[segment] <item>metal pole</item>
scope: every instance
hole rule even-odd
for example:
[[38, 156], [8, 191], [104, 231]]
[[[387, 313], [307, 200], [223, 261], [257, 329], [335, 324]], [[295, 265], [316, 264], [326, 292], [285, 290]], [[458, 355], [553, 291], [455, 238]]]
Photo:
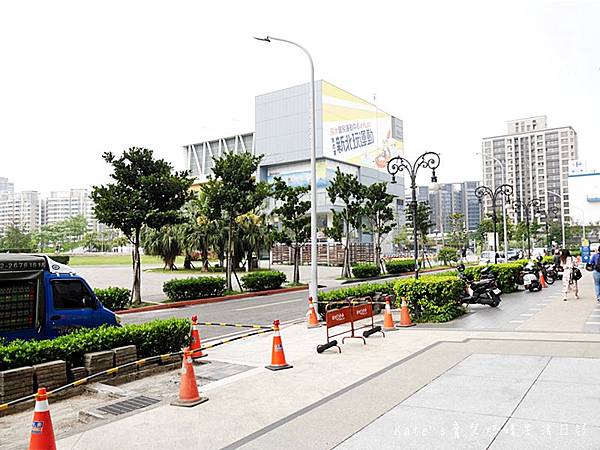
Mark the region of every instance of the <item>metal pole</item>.
[[417, 210], [416, 185], [416, 177], [411, 174], [412, 205], [411, 203], [413, 214], [413, 228], [414, 248], [415, 270], [415, 279], [418, 279], [419, 275], [419, 263], [418, 259], [419, 255], [418, 248], [417, 220]]
[[529, 212], [528, 208], [525, 209], [527, 210], [526, 217], [527, 236], [528, 246], [528, 259], [531, 259], [531, 244], [530, 231], [530, 227]]
[[497, 221], [495, 197], [492, 200], [492, 217], [493, 221], [494, 237], [494, 259], [496, 265], [497, 263], [497, 227], [496, 223]]
[[548, 191], [548, 193], [555, 196], [559, 198], [561, 207], [561, 222], [562, 244], [562, 249], [566, 248], [566, 243], [565, 222], [564, 207], [563, 203], [562, 196], [554, 192], [550, 191]]
[[310, 74], [311, 78], [310, 87], [311, 91], [310, 95], [311, 107], [310, 136], [310, 140], [311, 152], [310, 156], [311, 168], [311, 281], [309, 287], [309, 293], [318, 311], [318, 277], [317, 254], [317, 188], [316, 165], [316, 112], [315, 97], [314, 74], [314, 65], [313, 60], [309, 52], [301, 45], [292, 41], [269, 36], [263, 39], [257, 38], [256, 39], [270, 42], [271, 40], [283, 42], [293, 45], [301, 49], [305, 53], [309, 60], [310, 64]]

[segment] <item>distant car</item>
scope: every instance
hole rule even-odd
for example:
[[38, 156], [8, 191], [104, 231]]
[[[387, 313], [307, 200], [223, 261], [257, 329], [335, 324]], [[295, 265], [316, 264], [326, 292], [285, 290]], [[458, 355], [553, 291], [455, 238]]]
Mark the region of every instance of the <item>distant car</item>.
[[[492, 251], [483, 251], [479, 257], [479, 265], [484, 265], [493, 264], [495, 263], [494, 252]], [[505, 262], [503, 253], [502, 252], [498, 252], [498, 263]]]
[[508, 261], [515, 261], [519, 259], [520, 252], [517, 250], [509, 250], [507, 253], [508, 257]]

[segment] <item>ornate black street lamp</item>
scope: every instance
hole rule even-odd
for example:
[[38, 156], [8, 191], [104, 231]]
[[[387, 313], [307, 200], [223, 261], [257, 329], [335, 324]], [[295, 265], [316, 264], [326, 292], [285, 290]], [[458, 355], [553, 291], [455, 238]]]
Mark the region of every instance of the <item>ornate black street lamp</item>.
[[540, 210], [540, 216], [544, 218], [545, 225], [546, 239], [546, 244], [547, 250], [550, 250], [551, 244], [549, 234], [549, 217], [558, 218], [560, 215], [560, 208], [554, 206], [547, 208], [547, 210]]
[[395, 177], [398, 172], [407, 171], [411, 181], [411, 209], [412, 213], [414, 246], [415, 272], [415, 279], [418, 279], [419, 273], [419, 262], [417, 224], [417, 210], [418, 206], [416, 192], [417, 187], [416, 182], [416, 178], [419, 168], [428, 168], [432, 170], [432, 175], [431, 179], [432, 183], [436, 183], [437, 179], [435, 171], [439, 166], [440, 162], [439, 154], [434, 152], [425, 152], [419, 156], [415, 162], [411, 164], [408, 160], [400, 156], [397, 156], [389, 160], [387, 164], [387, 170], [391, 177], [391, 183], [396, 183]]
[[534, 198], [525, 203], [520, 200], [515, 201], [514, 204], [515, 208], [523, 208], [526, 222], [526, 229], [528, 245], [528, 259], [531, 259], [531, 247], [530, 224], [531, 220], [539, 210], [541, 202], [538, 198]]
[[[496, 203], [499, 198], [503, 198], [507, 204], [510, 202], [510, 197], [513, 193], [513, 186], [506, 184], [502, 184], [494, 190], [487, 186], [480, 186], [475, 189], [475, 195], [482, 204], [485, 196], [491, 197], [492, 205], [492, 215], [494, 239], [494, 262], [497, 263], [497, 258], [498, 254], [497, 249], [497, 224]], [[508, 261], [508, 255], [505, 255], [505, 261]], [[507, 214], [504, 210], [502, 214]]]

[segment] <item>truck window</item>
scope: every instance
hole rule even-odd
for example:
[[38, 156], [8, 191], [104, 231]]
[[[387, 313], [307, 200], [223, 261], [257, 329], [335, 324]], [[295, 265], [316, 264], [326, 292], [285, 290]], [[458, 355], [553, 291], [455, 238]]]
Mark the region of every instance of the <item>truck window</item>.
[[0, 281], [0, 331], [11, 331], [15, 330], [33, 328], [34, 324], [37, 290], [37, 281]]
[[94, 299], [92, 294], [82, 282], [78, 280], [57, 280], [52, 282], [53, 296], [53, 304], [55, 309], [70, 309], [93, 308], [94, 303]]

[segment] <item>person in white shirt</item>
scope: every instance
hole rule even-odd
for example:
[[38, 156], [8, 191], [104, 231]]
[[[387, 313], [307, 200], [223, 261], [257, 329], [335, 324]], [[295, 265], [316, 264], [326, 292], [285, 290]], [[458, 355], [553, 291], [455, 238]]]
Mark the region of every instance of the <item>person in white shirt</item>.
[[574, 290], [576, 300], [579, 298], [578, 291], [578, 285], [577, 281], [573, 277], [573, 268], [577, 266], [568, 249], [561, 250], [560, 263], [563, 268], [563, 275], [562, 284], [563, 300], [567, 302], [567, 298], [569, 291]]

